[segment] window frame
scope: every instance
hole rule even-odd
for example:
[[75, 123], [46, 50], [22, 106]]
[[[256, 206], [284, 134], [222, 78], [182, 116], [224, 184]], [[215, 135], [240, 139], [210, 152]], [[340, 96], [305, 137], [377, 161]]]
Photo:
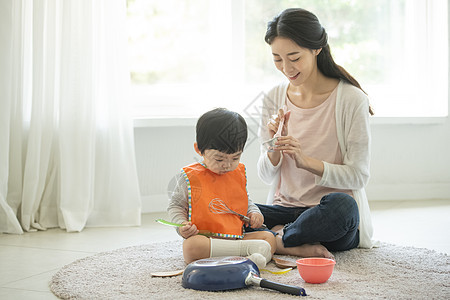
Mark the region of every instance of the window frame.
[[[245, 3], [241, 0], [231, 0], [229, 3], [229, 9], [231, 13], [231, 26], [230, 30], [231, 44], [231, 50], [230, 61], [233, 62], [230, 66], [230, 70], [233, 74], [233, 81], [227, 84], [233, 84], [237, 89], [241, 89], [245, 92], [245, 87], [250, 86], [245, 84], [244, 80], [245, 76]], [[378, 116], [376, 115], [370, 119], [372, 124], [441, 124], [446, 122], [449, 118], [449, 100], [448, 95], [449, 85], [448, 81], [449, 75], [447, 71], [445, 83], [447, 83], [443, 95], [446, 100], [446, 113], [440, 116]], [[135, 127], [148, 127], [161, 126], [165, 127], [180, 126], [189, 126], [194, 125], [197, 117], [182, 115], [157, 115], [137, 116], [133, 115]], [[433, 20], [429, 15], [438, 8], [436, 8], [439, 1], [426, 0], [421, 4], [425, 5], [428, 15], [428, 26], [426, 30], [429, 32], [435, 32]], [[148, 87], [147, 94], [140, 97], [158, 97], [159, 103], [165, 96], [161, 93], [155, 93], [155, 87]], [[445, 48], [446, 54], [444, 60], [448, 71], [449, 51], [449, 39], [447, 38]], [[447, 2], [446, 7], [446, 23], [445, 32], [448, 33], [449, 6]], [[429, 50], [438, 49], [435, 38], [433, 43], [428, 45]], [[438, 63], [438, 55], [433, 56], [433, 65]], [[193, 86], [191, 92], [198, 88]], [[131, 95], [136, 98], [136, 93]], [[419, 4], [420, 0], [414, 1]], [[226, 106], [231, 109], [235, 108]], [[177, 85], [172, 86], [177, 88]], [[253, 98], [246, 98], [247, 100]]]

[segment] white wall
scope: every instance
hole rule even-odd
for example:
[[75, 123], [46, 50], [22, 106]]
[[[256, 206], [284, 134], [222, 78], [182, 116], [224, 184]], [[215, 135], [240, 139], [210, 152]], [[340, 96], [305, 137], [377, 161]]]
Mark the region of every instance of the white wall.
[[394, 200], [417, 199], [450, 199], [450, 121], [447, 117], [443, 124], [434, 124], [372, 125], [373, 147], [372, 145], [371, 179], [367, 189], [369, 200]]
[[[367, 188], [369, 200], [442, 199], [450, 199], [450, 121], [448, 117], [438, 124], [378, 124], [377, 120], [371, 125], [372, 131], [372, 148], [371, 179]], [[135, 128], [136, 155], [144, 212], [165, 211], [167, 204], [167, 191], [170, 181], [179, 170], [183, 166], [193, 162], [200, 157], [193, 151], [193, 144], [195, 140], [195, 120], [185, 120], [186, 125], [181, 124], [174, 126], [167, 125]], [[256, 164], [259, 154], [259, 146], [256, 140], [249, 144], [244, 153], [242, 160], [247, 166], [249, 193], [255, 202], [264, 203], [269, 188], [258, 179], [256, 172]], [[256, 131], [256, 126], [250, 125], [251, 133]]]

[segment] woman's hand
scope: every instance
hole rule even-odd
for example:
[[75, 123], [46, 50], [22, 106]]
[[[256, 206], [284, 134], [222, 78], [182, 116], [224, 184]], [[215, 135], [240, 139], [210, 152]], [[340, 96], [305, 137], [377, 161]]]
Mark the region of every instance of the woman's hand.
[[259, 213], [253, 212], [254, 213], [249, 213], [248, 216], [250, 219], [250, 227], [253, 228], [260, 228], [262, 225], [264, 221], [264, 219], [263, 215]]
[[181, 236], [186, 239], [199, 233], [199, 231], [196, 226], [190, 222], [186, 221], [184, 223], [183, 221], [184, 226], [180, 227], [179, 230]]
[[287, 135], [287, 122], [289, 118], [289, 112], [285, 114], [283, 110], [284, 109], [279, 109], [278, 114], [274, 114], [269, 120], [267, 124], [267, 126], [269, 130], [270, 136], [273, 137], [278, 130], [279, 128], [280, 122], [284, 117], [285, 119], [280, 135]]
[[[277, 131], [279, 126], [283, 111], [280, 109], [278, 113], [279, 114], [276, 114], [272, 115], [267, 124], [267, 127], [269, 131], [271, 137], [273, 137]], [[281, 112], [281, 117], [280, 115]]]
[[321, 161], [305, 155], [298, 140], [291, 136], [283, 136], [278, 138], [277, 142], [275, 144], [275, 149], [282, 152], [287, 155], [295, 161], [295, 167], [307, 170], [318, 176], [322, 176], [324, 171], [323, 161]]
[[[289, 118], [290, 112], [289, 110], [286, 114], [285, 114], [283, 109], [279, 109], [278, 114], [272, 116], [268, 123], [267, 122], [267, 127], [269, 131], [271, 137], [273, 137], [277, 132], [280, 128], [279, 127], [282, 119], [284, 118], [283, 126], [279, 135], [286, 135], [287, 133], [287, 123]], [[279, 162], [281, 158], [281, 152], [276, 149], [271, 149], [275, 151], [268, 151], [268, 155], [269, 159], [274, 166], [278, 165]]]
[[275, 148], [274, 149], [278, 151], [282, 151], [285, 154], [289, 155], [295, 161], [297, 168], [303, 168], [305, 164], [305, 156], [303, 152], [299, 141], [293, 137], [291, 136], [281, 136], [283, 137], [279, 137], [275, 144]]

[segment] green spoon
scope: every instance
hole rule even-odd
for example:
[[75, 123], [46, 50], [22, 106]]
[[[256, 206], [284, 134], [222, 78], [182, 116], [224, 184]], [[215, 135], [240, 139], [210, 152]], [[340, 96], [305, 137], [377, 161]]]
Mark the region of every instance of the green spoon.
[[[174, 227], [181, 227], [185, 226], [185, 224], [175, 223], [171, 222], [161, 219], [154, 220], [161, 224]], [[215, 236], [214, 235], [214, 234], [210, 232], [204, 230], [200, 230], [199, 235], [203, 235], [207, 237]]]
[[155, 221], [161, 224], [175, 227], [182, 227], [186, 224], [175, 223], [171, 222], [161, 219], [159, 219], [155, 220]]

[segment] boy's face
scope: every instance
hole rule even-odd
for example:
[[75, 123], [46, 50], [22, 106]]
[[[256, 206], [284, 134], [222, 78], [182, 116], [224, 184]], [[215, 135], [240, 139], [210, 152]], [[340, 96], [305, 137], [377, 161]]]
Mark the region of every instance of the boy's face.
[[203, 156], [204, 160], [203, 162], [209, 170], [217, 174], [224, 174], [231, 171], [235, 170], [239, 164], [242, 153], [242, 151], [236, 152], [237, 153], [227, 154], [217, 150], [209, 149], [205, 150], [203, 154], [198, 153]]

